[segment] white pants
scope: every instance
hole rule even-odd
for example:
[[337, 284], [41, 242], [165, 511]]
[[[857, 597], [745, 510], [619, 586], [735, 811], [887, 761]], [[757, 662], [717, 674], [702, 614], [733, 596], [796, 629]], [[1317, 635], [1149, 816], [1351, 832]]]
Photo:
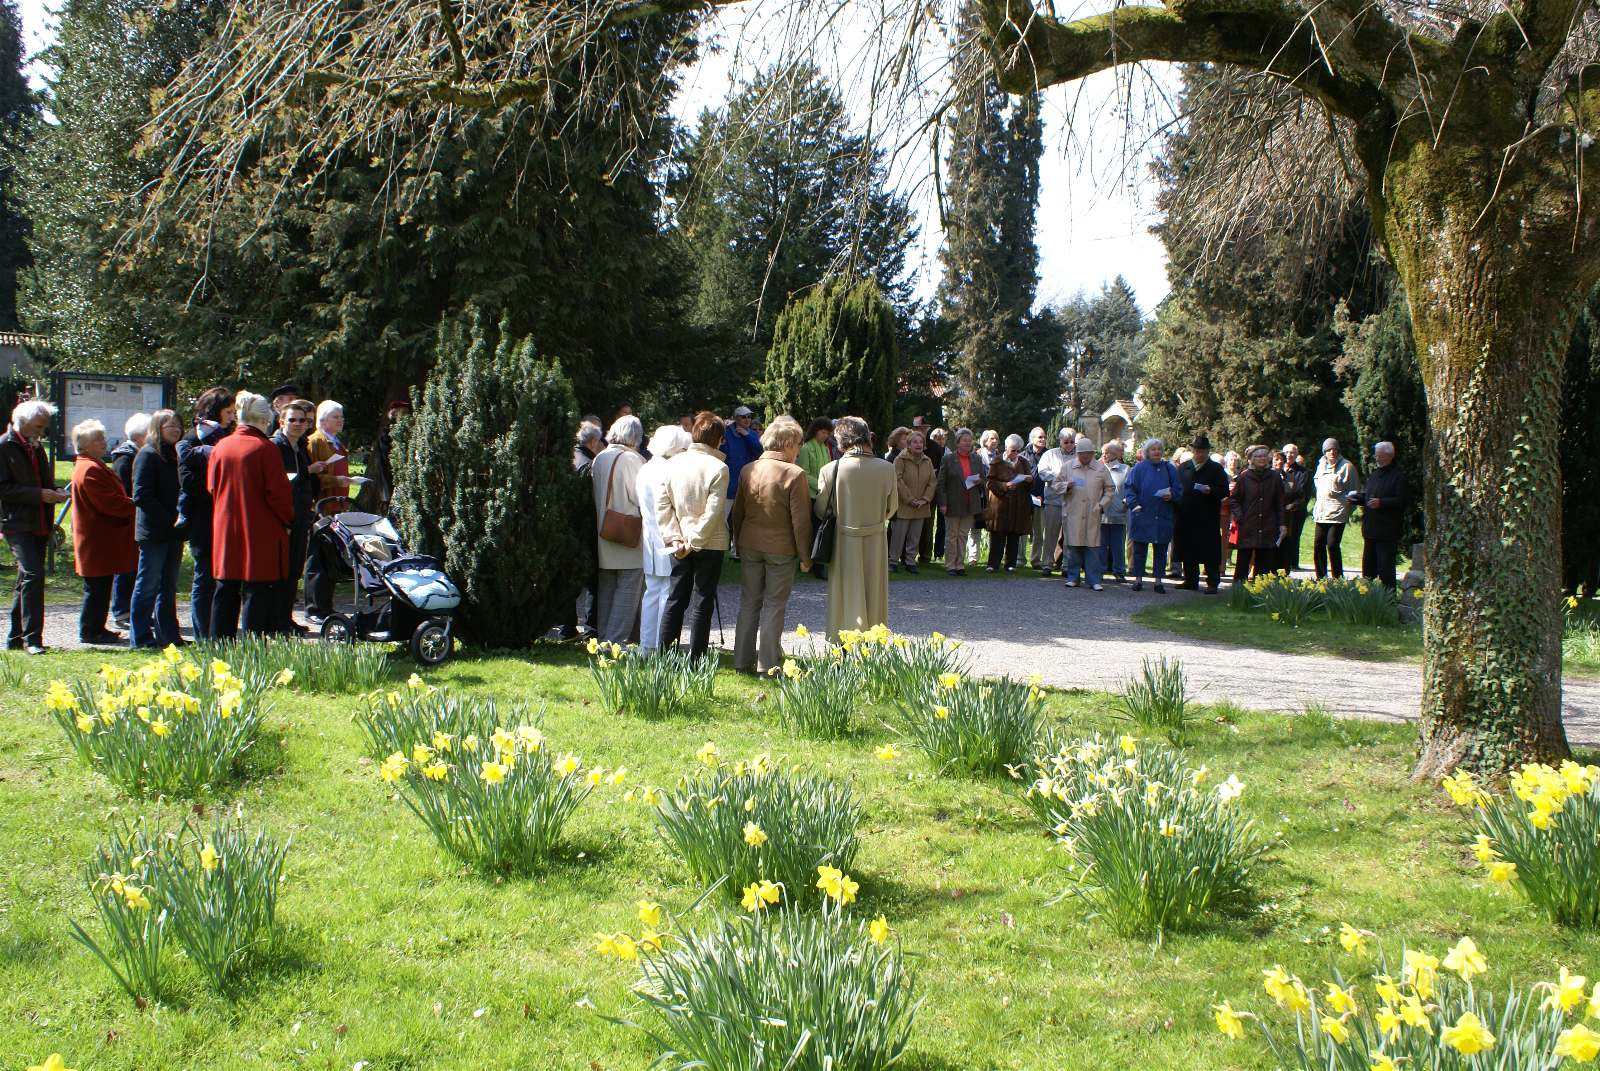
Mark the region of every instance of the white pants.
[[644, 588], [640, 627], [640, 649], [645, 650], [656, 650], [660, 645], [660, 627], [671, 584], [671, 573], [658, 575], [647, 571], [644, 575]]

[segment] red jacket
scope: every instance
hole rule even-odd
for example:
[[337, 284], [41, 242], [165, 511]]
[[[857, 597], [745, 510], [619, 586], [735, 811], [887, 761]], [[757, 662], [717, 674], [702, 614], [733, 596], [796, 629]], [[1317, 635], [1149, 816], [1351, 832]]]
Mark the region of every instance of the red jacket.
[[281, 581], [287, 575], [288, 529], [293, 519], [292, 493], [278, 448], [258, 429], [241, 424], [235, 432], [218, 442], [213, 449], [208, 464], [208, 487], [214, 502], [212, 525], [212, 571], [216, 579], [261, 582]]
[[137, 550], [134, 540], [135, 507], [115, 473], [103, 463], [79, 454], [76, 460], [70, 485], [73, 540], [76, 574], [82, 577], [102, 577], [132, 572], [137, 564]]

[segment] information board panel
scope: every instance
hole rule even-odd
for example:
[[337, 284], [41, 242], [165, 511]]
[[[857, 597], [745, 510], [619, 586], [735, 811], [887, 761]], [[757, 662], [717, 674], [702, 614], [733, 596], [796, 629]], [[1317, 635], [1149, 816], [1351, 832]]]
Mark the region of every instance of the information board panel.
[[55, 423], [60, 458], [76, 456], [70, 430], [83, 420], [94, 419], [105, 425], [108, 450], [113, 449], [124, 439], [124, 427], [129, 417], [139, 412], [148, 414], [162, 408], [171, 408], [175, 398], [175, 383], [171, 377], [139, 377], [70, 372], [53, 372], [51, 376], [54, 401], [61, 411]]

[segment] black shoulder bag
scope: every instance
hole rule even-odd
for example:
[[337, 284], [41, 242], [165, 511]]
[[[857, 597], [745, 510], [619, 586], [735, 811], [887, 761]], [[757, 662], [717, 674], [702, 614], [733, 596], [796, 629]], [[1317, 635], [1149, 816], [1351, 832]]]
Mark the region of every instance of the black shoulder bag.
[[826, 577], [826, 568], [833, 556], [836, 536], [836, 519], [834, 505], [836, 498], [839, 472], [838, 468], [839, 462], [834, 463], [834, 477], [830, 485], [829, 498], [824, 517], [820, 521], [814, 533], [811, 554], [814, 574], [820, 579]]

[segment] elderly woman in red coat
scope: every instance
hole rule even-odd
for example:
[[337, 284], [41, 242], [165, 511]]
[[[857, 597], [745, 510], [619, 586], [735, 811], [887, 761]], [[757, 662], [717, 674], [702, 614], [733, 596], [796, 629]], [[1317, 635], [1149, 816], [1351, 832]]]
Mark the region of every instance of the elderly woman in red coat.
[[79, 641], [85, 644], [107, 645], [124, 643], [123, 635], [107, 628], [106, 623], [115, 577], [128, 573], [137, 564], [137, 550], [134, 539], [135, 506], [117, 474], [104, 463], [107, 447], [105, 426], [95, 419], [79, 422], [72, 430], [76, 459], [70, 486], [75, 571], [83, 580], [83, 595], [79, 617]]
[[227, 639], [237, 637], [242, 606], [244, 630], [254, 633], [270, 633], [274, 624], [275, 585], [287, 576], [290, 527], [294, 517], [292, 494], [280, 452], [267, 435], [275, 416], [266, 398], [243, 390], [236, 396], [237, 430], [214, 446], [207, 470], [208, 487], [214, 502], [212, 525], [212, 570], [217, 581], [212, 610], [212, 638]]

